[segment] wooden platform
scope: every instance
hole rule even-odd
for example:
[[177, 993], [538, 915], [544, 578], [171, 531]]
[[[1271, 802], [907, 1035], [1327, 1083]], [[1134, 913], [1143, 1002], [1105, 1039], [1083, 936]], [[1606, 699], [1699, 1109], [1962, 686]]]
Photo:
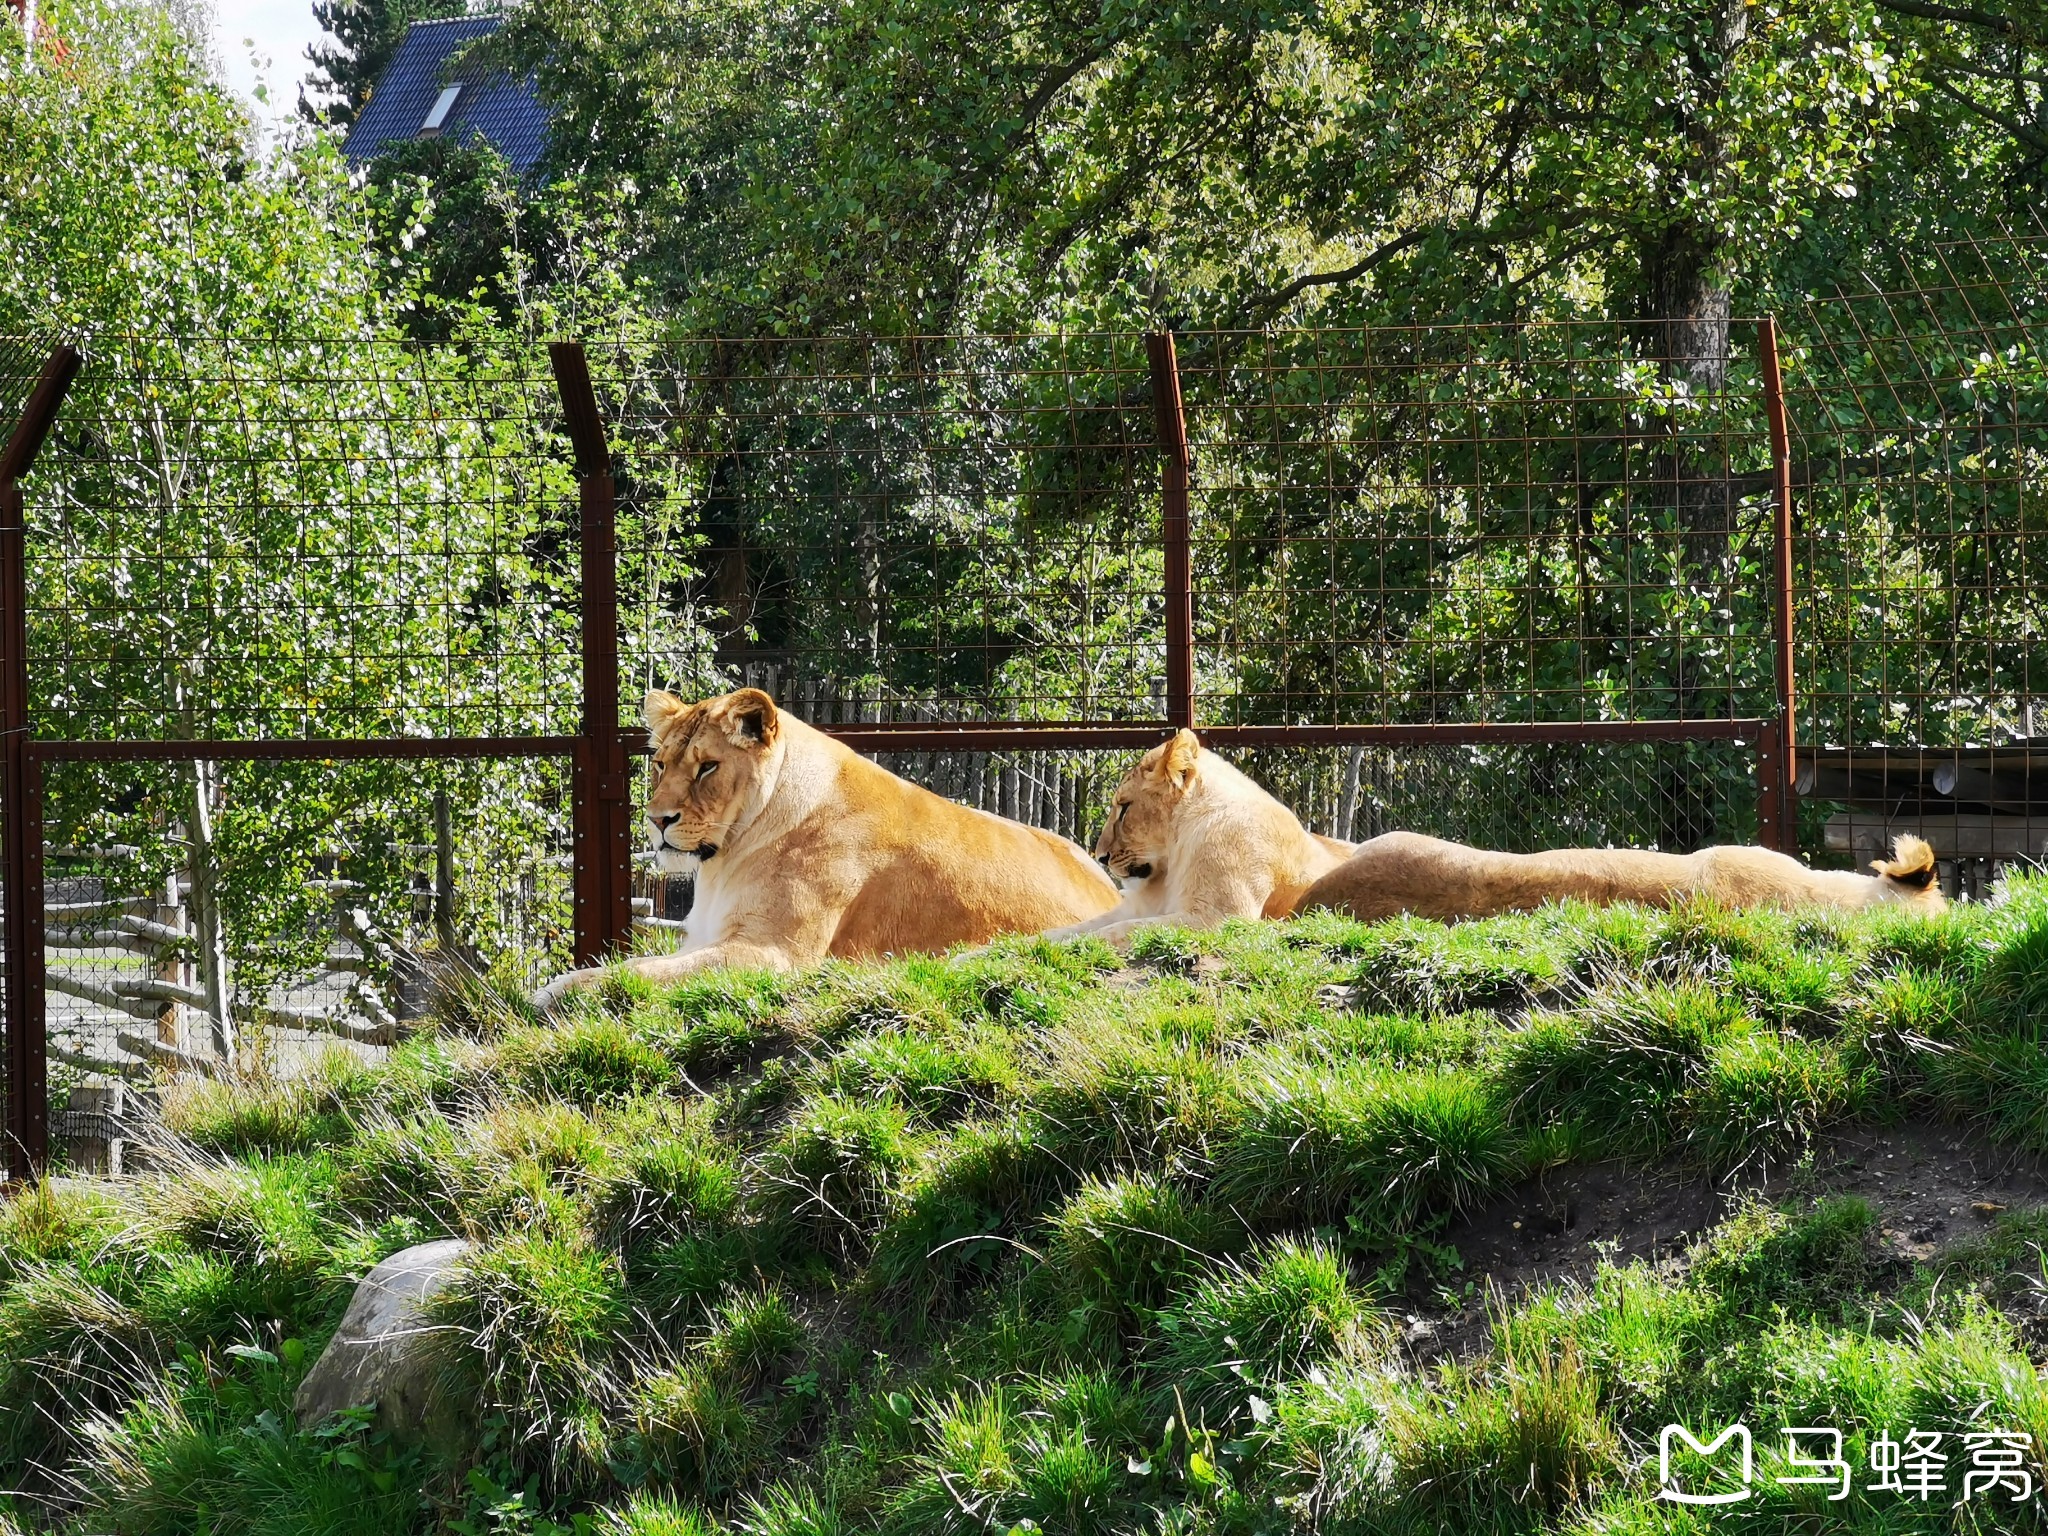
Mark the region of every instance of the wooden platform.
[[2048, 815], [2048, 746], [2033, 741], [2002, 746], [1973, 748], [1799, 749], [1796, 786], [1799, 796], [1864, 804], [1920, 803]]
[[1852, 855], [1857, 868], [1867, 870], [1899, 833], [1914, 833], [1930, 842], [1941, 865], [1944, 889], [1975, 888], [1989, 881], [1996, 865], [2018, 861], [2048, 862], [2048, 743], [2037, 737], [1998, 746], [1954, 748], [1896, 747], [1860, 749], [1802, 748], [1797, 751], [1796, 789], [1802, 798], [1842, 802], [1848, 807], [1825, 822], [1825, 847]]
[[1898, 832], [1923, 836], [1932, 846], [1938, 859], [2041, 860], [2048, 857], [2048, 813], [2037, 815], [1962, 813], [1917, 809], [1894, 811], [1850, 809], [1831, 816], [1825, 825], [1825, 845], [1831, 850], [1854, 854], [1858, 868], [1867, 868], [1872, 859], [1882, 855]]

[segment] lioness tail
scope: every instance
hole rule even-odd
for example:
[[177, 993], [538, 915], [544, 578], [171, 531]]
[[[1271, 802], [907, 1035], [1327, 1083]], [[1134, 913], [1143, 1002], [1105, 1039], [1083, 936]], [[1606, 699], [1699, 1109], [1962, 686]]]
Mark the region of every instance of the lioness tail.
[[1874, 861], [1872, 867], [1882, 877], [1915, 889], [1923, 889], [1932, 882], [1936, 875], [1934, 851], [1924, 839], [1912, 834], [1900, 834], [1894, 839], [1893, 859]]

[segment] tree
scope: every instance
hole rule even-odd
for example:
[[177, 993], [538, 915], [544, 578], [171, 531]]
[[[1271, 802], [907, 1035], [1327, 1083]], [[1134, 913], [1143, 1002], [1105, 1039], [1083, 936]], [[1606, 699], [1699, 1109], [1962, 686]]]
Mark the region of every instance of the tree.
[[327, 36], [308, 47], [307, 58], [317, 67], [302, 88], [299, 109], [305, 119], [347, 125], [354, 121], [413, 21], [462, 16], [467, 10], [466, 0], [313, 0], [312, 14]]
[[502, 321], [511, 321], [515, 296], [511, 265], [516, 253], [548, 250], [547, 227], [503, 157], [482, 141], [437, 137], [396, 142], [377, 155], [366, 169], [376, 243], [393, 289], [404, 295], [411, 335], [445, 341], [475, 306], [484, 305]]
[[[370, 212], [330, 139], [317, 138], [271, 161], [251, 161], [244, 119], [157, 10], [121, 0], [73, 0], [50, 14], [71, 49], [61, 69], [0, 65], [0, 207], [0, 332], [79, 338], [89, 361], [29, 487], [34, 712], [42, 734], [181, 738], [525, 733], [559, 728], [574, 699], [573, 491], [540, 342], [558, 311], [535, 312], [510, 328], [473, 309], [452, 309], [458, 344], [438, 351], [404, 336], [408, 284], [385, 293]], [[48, 776], [48, 824], [55, 843], [121, 851], [93, 872], [134, 891], [181, 869], [197, 914], [205, 1012], [222, 1047], [236, 1022], [274, 1012], [275, 986], [303, 976], [332, 940], [330, 879], [354, 881], [376, 924], [398, 931], [409, 918], [404, 848], [430, 840], [435, 789], [455, 795], [455, 818], [484, 862], [529, 872], [544, 900], [565, 831], [555, 785], [521, 763], [436, 778], [402, 765], [203, 763], [179, 768], [70, 765]], [[538, 967], [565, 934], [522, 935]], [[468, 913], [490, 930], [504, 914], [479, 900]]]

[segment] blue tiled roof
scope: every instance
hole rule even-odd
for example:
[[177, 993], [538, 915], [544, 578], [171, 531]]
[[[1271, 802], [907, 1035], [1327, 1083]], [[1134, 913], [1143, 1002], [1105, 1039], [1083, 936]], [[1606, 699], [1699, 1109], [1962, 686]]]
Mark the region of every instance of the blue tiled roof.
[[461, 83], [464, 87], [441, 131], [448, 138], [479, 138], [496, 148], [521, 176], [530, 170], [544, 150], [549, 120], [531, 77], [518, 81], [502, 73], [448, 65], [449, 60], [465, 43], [496, 31], [501, 18], [489, 15], [413, 22], [349, 132], [343, 150], [352, 164], [365, 163], [390, 141], [415, 138], [444, 86]]

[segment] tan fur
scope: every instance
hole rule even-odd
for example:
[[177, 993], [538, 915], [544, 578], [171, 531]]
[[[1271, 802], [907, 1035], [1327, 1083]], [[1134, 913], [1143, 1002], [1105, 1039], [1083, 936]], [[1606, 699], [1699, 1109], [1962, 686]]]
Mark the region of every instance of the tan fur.
[[[657, 690], [645, 701], [655, 768], [645, 819], [659, 867], [670, 874], [696, 873], [696, 890], [684, 946], [674, 954], [630, 960], [626, 968], [658, 982], [721, 965], [791, 969], [833, 958], [936, 951], [1094, 916], [1114, 906], [1118, 892], [1078, 846], [1053, 834], [962, 806], [905, 781], [777, 709], [766, 693], [747, 689], [693, 704]], [[556, 979], [535, 998], [541, 1007], [603, 975], [593, 968]]]
[[1203, 748], [1193, 731], [1184, 730], [1146, 754], [1123, 780], [1097, 846], [1098, 860], [1126, 883], [1122, 901], [1111, 911], [1051, 933], [1059, 938], [1092, 932], [1114, 943], [1147, 926], [1211, 927], [1233, 917], [1284, 916], [1311, 883], [1341, 863], [1353, 846], [1308, 833], [1290, 811], [1238, 770]]
[[1690, 855], [1619, 849], [1567, 849], [1524, 855], [1490, 852], [1413, 833], [1395, 831], [1367, 841], [1350, 859], [1309, 888], [1298, 905], [1301, 912], [1327, 906], [1369, 922], [1402, 913], [1449, 921], [1533, 909], [1548, 901], [1573, 899], [1597, 905], [1631, 901], [1660, 908], [1697, 895], [1730, 907], [1822, 905], [1853, 909], [1895, 902], [1933, 913], [1947, 904], [1933, 880], [1933, 850], [1919, 837], [1900, 835], [1892, 861], [1878, 863], [1876, 878], [1843, 871], [1816, 871], [1783, 854], [1757, 847], [1712, 847]]

